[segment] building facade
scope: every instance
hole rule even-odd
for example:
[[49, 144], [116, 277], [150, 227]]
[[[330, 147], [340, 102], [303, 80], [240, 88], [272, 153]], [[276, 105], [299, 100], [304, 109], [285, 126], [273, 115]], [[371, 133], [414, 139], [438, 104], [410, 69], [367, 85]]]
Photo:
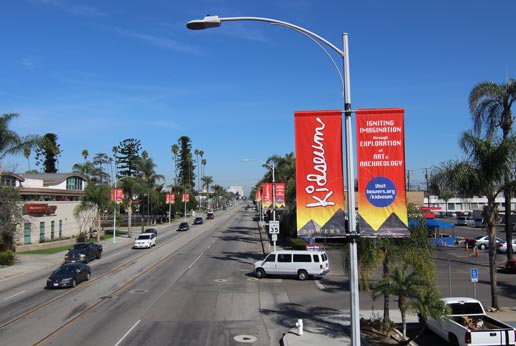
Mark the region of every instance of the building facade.
[[74, 216], [74, 208], [80, 204], [85, 194], [84, 190], [86, 186], [86, 176], [75, 173], [60, 173], [50, 174], [44, 173], [40, 174], [36, 173], [23, 174], [3, 172], [1, 176], [1, 183], [15, 187], [22, 199], [21, 203], [23, 222], [18, 227], [15, 238], [16, 245], [23, 245], [41, 243], [74, 237], [79, 235], [81, 231], [81, 226]]

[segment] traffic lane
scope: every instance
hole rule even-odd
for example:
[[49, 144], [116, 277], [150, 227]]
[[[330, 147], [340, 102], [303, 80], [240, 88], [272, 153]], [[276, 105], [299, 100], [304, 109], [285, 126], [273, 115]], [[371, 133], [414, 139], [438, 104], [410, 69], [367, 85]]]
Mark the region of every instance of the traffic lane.
[[[77, 335], [87, 340], [90, 334], [94, 335], [98, 330], [90, 330], [87, 334], [83, 325], [74, 333], [66, 335], [68, 332], [78, 325], [77, 321], [91, 313], [108, 300], [113, 298], [113, 295], [145, 274], [152, 266], [166, 258], [194, 239], [202, 236], [202, 230], [197, 230], [174, 237], [174, 241], [166, 242], [160, 246], [147, 251], [133, 251], [139, 255], [115, 267], [110, 271], [105, 273], [99, 277], [92, 277], [91, 281], [78, 285], [75, 289], [65, 290], [68, 294], [33, 312], [5, 328], [1, 330], [2, 340], [16, 342], [20, 344], [51, 343], [53, 338], [65, 335], [58, 344], [68, 344], [67, 340], [72, 339]], [[30, 333], [23, 331], [30, 329]]]
[[249, 269], [261, 247], [256, 236], [256, 227], [246, 222], [239, 213], [235, 218], [233, 224], [213, 235], [214, 242], [206, 246], [201, 256], [195, 258], [195, 264], [180, 277], [169, 289], [169, 294], [157, 304], [150, 308], [140, 324], [127, 340], [127, 345], [155, 344], [184, 345], [212, 344], [221, 345], [239, 345], [238, 337], [248, 336], [249, 340], [255, 338], [253, 345], [271, 345], [269, 335], [260, 314], [260, 304], [257, 279], [249, 275]]
[[[221, 241], [222, 232], [216, 231], [183, 248], [168, 261], [162, 264], [145, 276], [145, 280], [139, 280], [116, 299], [109, 299], [98, 313], [88, 315], [78, 324], [59, 339], [52, 340], [53, 344], [70, 339], [79, 341], [89, 333], [98, 330], [102, 335], [94, 334], [87, 339], [94, 339], [91, 344], [98, 342], [107, 345], [106, 340], [113, 341], [126, 345], [159, 344], [179, 345], [192, 344], [213, 344], [213, 340], [218, 340], [216, 344], [232, 344], [232, 337], [247, 333], [256, 337], [260, 340], [256, 345], [269, 344], [267, 331], [260, 318], [256, 288], [256, 280], [242, 272], [242, 266], [249, 266], [245, 255], [239, 258], [226, 255], [239, 252], [238, 243], [232, 238]], [[244, 254], [250, 252], [249, 247], [259, 248], [258, 242], [242, 241]], [[115, 330], [106, 331], [105, 325], [114, 325]], [[137, 292], [144, 292], [139, 301], [135, 301]], [[111, 335], [116, 335], [119, 339], [115, 341]], [[225, 244], [218, 250], [219, 242]], [[229, 230], [237, 231], [229, 226]]]

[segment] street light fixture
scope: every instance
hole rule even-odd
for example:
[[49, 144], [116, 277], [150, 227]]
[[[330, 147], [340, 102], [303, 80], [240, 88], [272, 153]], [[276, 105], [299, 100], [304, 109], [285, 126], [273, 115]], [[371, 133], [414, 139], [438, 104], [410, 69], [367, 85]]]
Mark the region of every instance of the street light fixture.
[[354, 346], [360, 345], [359, 304], [358, 277], [357, 245], [356, 240], [358, 236], [356, 231], [355, 214], [354, 174], [352, 136], [350, 82], [348, 37], [347, 33], [342, 33], [343, 49], [341, 50], [320, 36], [304, 28], [286, 22], [268, 18], [256, 17], [230, 17], [220, 18], [216, 16], [207, 15], [204, 19], [189, 21], [186, 25], [188, 29], [196, 30], [219, 27], [223, 21], [260, 21], [283, 26], [298, 32], [309, 38], [325, 51], [328, 57], [334, 62], [331, 57], [321, 44], [321, 43], [333, 50], [342, 58], [343, 68], [342, 76], [339, 69], [339, 76], [341, 80], [343, 89], [344, 104], [346, 148], [346, 164], [348, 215], [350, 238], [350, 277], [351, 323], [351, 337]]

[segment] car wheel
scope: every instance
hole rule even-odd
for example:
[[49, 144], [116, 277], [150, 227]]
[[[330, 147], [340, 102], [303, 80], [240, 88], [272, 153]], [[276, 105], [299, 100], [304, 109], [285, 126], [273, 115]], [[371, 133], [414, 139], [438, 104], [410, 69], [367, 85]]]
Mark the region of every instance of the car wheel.
[[100, 259], [102, 255], [101, 252], [99, 252], [96, 257], [96, 259]]
[[459, 346], [459, 343], [457, 337], [455, 335], [451, 334], [450, 336], [449, 334], [449, 344], [453, 346]]
[[480, 244], [479, 247], [480, 250], [482, 250], [486, 249], [486, 244]]
[[91, 274], [89, 273], [87, 273], [86, 277], [86, 281], [89, 281], [91, 277]]
[[71, 285], [71, 287], [75, 287], [76, 285], [76, 281], [77, 280], [73, 279]]
[[265, 272], [262, 268], [258, 268], [255, 273], [256, 277], [260, 279], [265, 277]]
[[308, 277], [308, 273], [304, 270], [300, 270], [298, 273], [298, 279], [301, 280], [306, 280]]

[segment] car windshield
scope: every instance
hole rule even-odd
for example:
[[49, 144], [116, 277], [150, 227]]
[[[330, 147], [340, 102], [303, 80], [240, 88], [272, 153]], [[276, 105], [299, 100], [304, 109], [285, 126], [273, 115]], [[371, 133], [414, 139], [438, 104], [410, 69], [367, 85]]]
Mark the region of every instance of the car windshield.
[[64, 266], [66, 267], [60, 267], [53, 272], [56, 274], [67, 274], [72, 272], [77, 268], [69, 266]]

